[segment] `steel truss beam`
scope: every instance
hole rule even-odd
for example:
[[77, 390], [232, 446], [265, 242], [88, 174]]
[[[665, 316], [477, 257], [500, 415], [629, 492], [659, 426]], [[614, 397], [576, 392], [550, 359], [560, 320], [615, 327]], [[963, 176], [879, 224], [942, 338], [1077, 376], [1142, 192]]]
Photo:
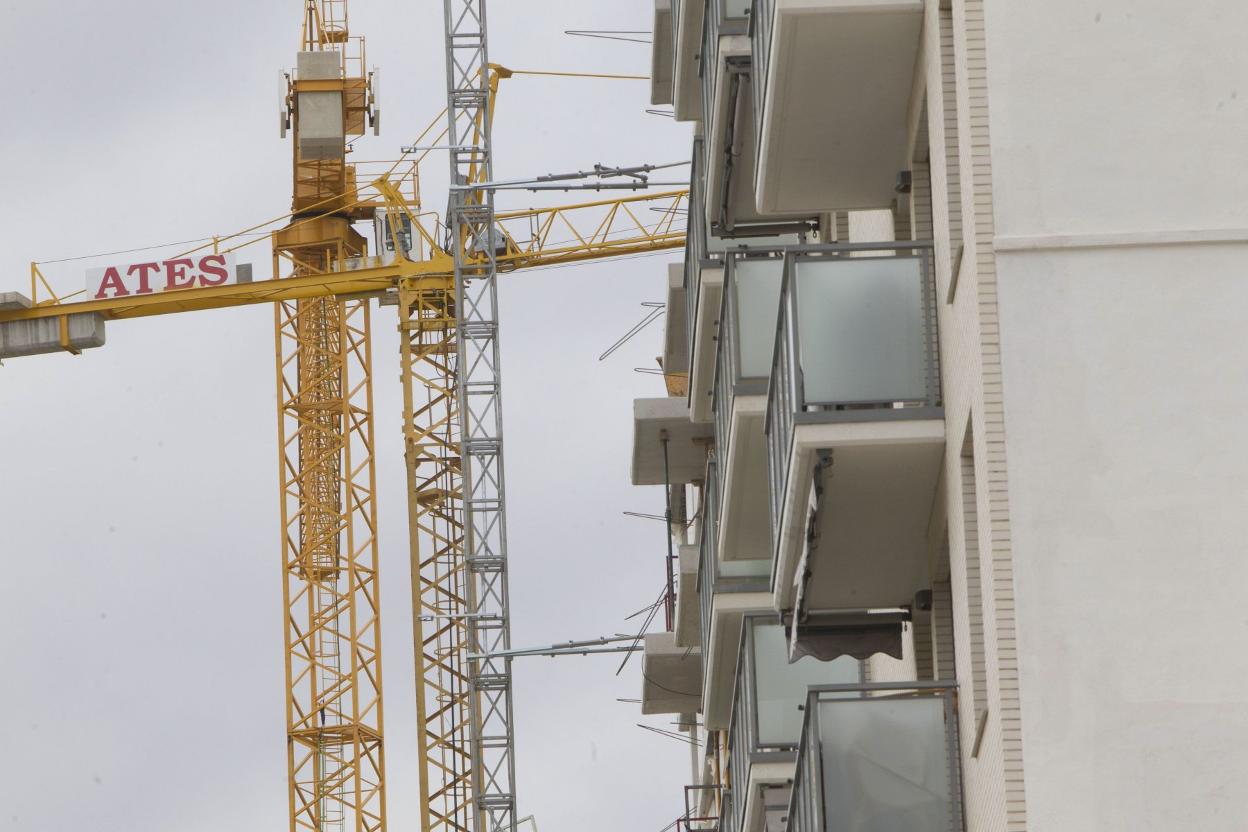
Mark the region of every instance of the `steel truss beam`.
[[283, 569], [286, 630], [287, 722], [291, 829], [319, 832], [382, 832], [385, 812], [379, 612], [377, 526], [369, 302], [324, 298], [276, 304]]

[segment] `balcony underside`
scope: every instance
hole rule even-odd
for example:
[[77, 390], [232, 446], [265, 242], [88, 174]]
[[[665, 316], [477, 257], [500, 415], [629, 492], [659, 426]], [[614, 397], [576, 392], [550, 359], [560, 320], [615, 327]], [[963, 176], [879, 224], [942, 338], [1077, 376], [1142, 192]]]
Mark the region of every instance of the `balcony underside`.
[[783, 832], [784, 826], [782, 819], [787, 813], [795, 768], [795, 755], [788, 753], [785, 760], [772, 762], [756, 762], [750, 765], [742, 832]]
[[676, 53], [674, 57], [673, 106], [676, 121], [696, 121], [702, 118], [702, 84], [699, 75], [699, 55], [701, 48], [704, 13], [704, 3], [693, 0], [681, 0], [672, 22], [676, 28]]
[[771, 535], [768, 506], [766, 440], [764, 431], [766, 395], [739, 395], [734, 398], [731, 437], [722, 474], [724, 484], [719, 556], [721, 561], [757, 560], [770, 557]]
[[755, 68], [755, 79], [766, 77], [765, 104], [761, 125], [758, 170], [755, 188], [759, 213], [808, 212], [889, 207], [899, 171], [906, 167], [907, 118], [923, 16], [922, 0], [775, 0], [773, 39], [767, 72]]
[[689, 410], [692, 421], [701, 424], [710, 424], [713, 419], [713, 391], [715, 371], [716, 340], [718, 336], [723, 280], [723, 265], [712, 267], [697, 266], [700, 270], [697, 305], [692, 342], [693, 350], [690, 360]]
[[671, 0], [655, 0], [652, 35], [651, 104], [656, 106], [672, 104], [673, 97], [673, 71], [674, 67]]
[[646, 715], [659, 714], [694, 714], [699, 708], [701, 699], [701, 658], [699, 650], [678, 646], [673, 633], [646, 634], [643, 657], [642, 713]]
[[725, 730], [729, 728], [733, 701], [734, 680], [741, 639], [743, 617], [746, 613], [766, 611], [771, 608], [771, 595], [763, 592], [743, 592], [739, 593], [715, 593], [710, 618], [710, 632], [706, 639], [708, 654], [703, 689], [702, 711], [705, 727], [710, 730]]
[[700, 643], [700, 612], [697, 592], [699, 553], [697, 545], [681, 545], [679, 549], [678, 562], [675, 628], [676, 643], [682, 647], [697, 647]]
[[[778, 609], [806, 612], [899, 607], [912, 603], [915, 592], [930, 585], [927, 532], [943, 455], [945, 434], [943, 418], [796, 425], [791, 451], [776, 568], [776, 601]], [[814, 485], [818, 468], [822, 482], [823, 494], [816, 499]], [[822, 451], [830, 464], [818, 465]], [[810, 523], [811, 512], [817, 505], [815, 524]]]
[[663, 362], [663, 369], [666, 374], [687, 374], [689, 370], [686, 294], [684, 283], [683, 264], [673, 263], [669, 265], [665, 321]]
[[[678, 398], [667, 397], [634, 400], [634, 435], [632, 465], [632, 485], [663, 485], [670, 479], [670, 484], [684, 484], [701, 480], [705, 472], [707, 446], [714, 436], [712, 426], [691, 423], [686, 403]], [[663, 438], [667, 435], [667, 458], [665, 467]]]

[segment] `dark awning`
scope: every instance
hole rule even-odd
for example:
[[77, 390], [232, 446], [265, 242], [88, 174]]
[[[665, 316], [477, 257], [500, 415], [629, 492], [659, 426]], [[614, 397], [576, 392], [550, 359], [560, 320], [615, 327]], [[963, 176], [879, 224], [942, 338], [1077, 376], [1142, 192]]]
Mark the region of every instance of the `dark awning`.
[[905, 622], [909, 620], [911, 614], [905, 610], [890, 610], [877, 612], [854, 611], [815, 613], [807, 615], [794, 627], [791, 621], [786, 621], [786, 631], [789, 642], [789, 661], [793, 662], [805, 656], [812, 656], [822, 661], [828, 661], [846, 655], [862, 660], [881, 653], [900, 660], [902, 656], [902, 635]]

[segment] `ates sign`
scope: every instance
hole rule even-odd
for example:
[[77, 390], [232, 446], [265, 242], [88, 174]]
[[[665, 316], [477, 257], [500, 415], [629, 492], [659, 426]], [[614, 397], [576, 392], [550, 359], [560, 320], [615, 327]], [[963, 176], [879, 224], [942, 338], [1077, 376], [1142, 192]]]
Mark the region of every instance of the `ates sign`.
[[240, 267], [233, 254], [210, 254], [192, 258], [188, 257], [92, 269], [87, 271], [87, 296], [92, 299], [106, 299], [194, 288], [218, 286], [246, 282], [246, 278], [240, 279]]

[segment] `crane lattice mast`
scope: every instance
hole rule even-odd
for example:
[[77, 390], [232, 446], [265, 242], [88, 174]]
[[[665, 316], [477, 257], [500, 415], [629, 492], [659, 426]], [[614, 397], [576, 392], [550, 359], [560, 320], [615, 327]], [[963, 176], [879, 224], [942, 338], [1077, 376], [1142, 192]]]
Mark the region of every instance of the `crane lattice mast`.
[[445, 0], [448, 141], [451, 168], [447, 248], [454, 261], [453, 284], [434, 290], [408, 280], [400, 286], [400, 312], [404, 316], [403, 373], [408, 435], [409, 513], [413, 549], [414, 605], [422, 753], [426, 761], [421, 780], [424, 832], [512, 832], [515, 822], [513, 713], [510, 658], [467, 659], [470, 654], [488, 656], [510, 649], [510, 637], [496, 282], [501, 236], [496, 236], [492, 191], [477, 186], [491, 180], [490, 134], [494, 99], [503, 70], [489, 66], [484, 0]]
[[[280, 496], [286, 633], [286, 694], [290, 832], [385, 832], [385, 811], [375, 455], [369, 300], [327, 296], [275, 303]], [[274, 274], [297, 278], [341, 270], [348, 259], [366, 255], [367, 242], [351, 225], [369, 214], [357, 204], [354, 167], [347, 164], [347, 141], [362, 134], [371, 115], [362, 39], [350, 37], [346, 0], [306, 0], [298, 69], [288, 88], [288, 110], [294, 133], [292, 219], [274, 238]]]
[[[512, 73], [488, 62], [484, 0], [445, 0], [451, 193], [445, 241], [435, 240], [420, 223], [419, 198], [383, 175], [361, 196], [348, 145], [378, 119], [372, 75], [366, 69], [363, 38], [350, 35], [346, 0], [304, 0], [299, 66], [287, 85], [281, 130], [294, 132], [292, 208], [288, 225], [272, 233], [273, 278], [71, 300], [54, 294], [37, 265], [32, 263], [30, 299], [0, 306], [0, 326], [25, 343], [13, 356], [60, 350], [76, 353], [77, 323], [107, 321], [270, 303], [275, 311], [290, 831], [295, 832], [385, 832], [386, 816], [370, 303], [395, 301], [399, 312], [420, 755], [423, 832], [515, 832], [514, 750], [496, 278], [499, 273], [683, 248], [687, 190], [537, 209], [494, 212], [490, 131], [499, 82]], [[379, 249], [373, 256], [354, 223], [373, 220]], [[417, 159], [404, 187], [418, 188]], [[212, 250], [243, 235], [214, 239]]]

